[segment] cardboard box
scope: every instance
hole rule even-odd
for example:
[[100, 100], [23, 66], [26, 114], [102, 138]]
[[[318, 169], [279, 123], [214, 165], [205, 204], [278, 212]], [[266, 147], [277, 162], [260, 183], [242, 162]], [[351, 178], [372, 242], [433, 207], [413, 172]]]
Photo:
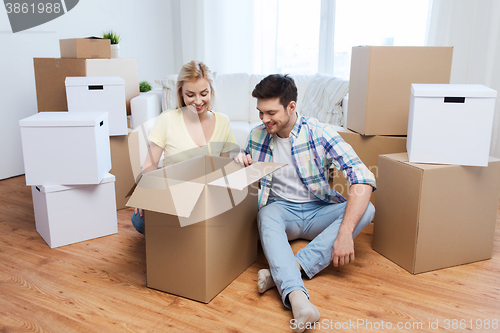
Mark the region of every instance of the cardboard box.
[[500, 192], [500, 159], [490, 158], [489, 167], [480, 167], [449, 165], [415, 164], [408, 162], [407, 153], [383, 155], [379, 156], [379, 173], [377, 205], [373, 236], [373, 249], [413, 274], [474, 262], [491, 258]]
[[284, 164], [256, 162], [245, 169], [230, 158], [201, 156], [145, 174], [140, 180], [127, 205], [145, 209], [146, 260], [147, 264], [147, 286], [159, 290], [202, 302], [207, 303], [235, 279], [257, 259], [257, 232], [256, 219], [258, 208], [257, 198], [258, 180], [268, 174], [280, 168]]
[[51, 248], [62, 246], [117, 233], [117, 219], [115, 203], [114, 178], [113, 174], [107, 174], [99, 185], [87, 185], [65, 186], [60, 185], [42, 186], [32, 186], [32, 193], [36, 227], [37, 231]]
[[81, 113], [57, 112], [43, 112], [23, 119], [19, 121], [22, 143], [26, 185], [58, 185], [99, 184], [111, 168], [110, 148], [108, 122], [108, 116], [106, 112], [85, 112]]
[[495, 103], [497, 92], [483, 85], [475, 84], [412, 84], [412, 91], [409, 116], [407, 148], [410, 162], [421, 163], [453, 164], [475, 166], [488, 166], [491, 137], [494, 117]]
[[[378, 179], [378, 156], [382, 154], [386, 154], [406, 152], [406, 136], [366, 136], [348, 130], [338, 131], [338, 132], [347, 143], [350, 144], [358, 156], [368, 168], [375, 176], [376, 180]], [[345, 197], [347, 197], [349, 185], [342, 172], [335, 169], [331, 170], [333, 177], [330, 177], [330, 186]], [[371, 201], [375, 206], [377, 191], [372, 192]]]
[[65, 81], [68, 110], [70, 112], [80, 112], [99, 111], [108, 112], [109, 122], [109, 131], [111, 136], [128, 134], [124, 80], [120, 77], [67, 77]]
[[51, 111], [68, 111], [66, 95], [65, 81], [66, 77], [91, 76], [89, 77], [118, 76], [125, 80], [125, 91], [127, 114], [130, 115], [130, 100], [140, 94], [139, 89], [139, 83], [138, 64], [136, 59], [128, 59], [124, 58], [112, 59], [80, 59], [58, 58], [34, 58], [34, 68], [37, 98], [38, 112]]
[[406, 47], [384, 46], [360, 46], [352, 48], [352, 52], [349, 91], [349, 111], [347, 115], [347, 128], [359, 133], [367, 135], [407, 135], [407, 130], [411, 88], [411, 83], [449, 83], [451, 70], [453, 47]]
[[137, 132], [131, 132], [127, 135], [123, 136], [110, 136], [111, 161], [112, 167], [110, 173], [114, 175], [116, 179], [115, 183], [116, 201], [116, 206], [117, 210], [127, 208], [126, 204], [129, 198], [128, 194], [130, 190], [135, 184], [135, 179], [132, 164], [136, 163], [136, 169], [141, 169], [140, 162], [139, 160], [134, 160], [130, 158], [129, 149], [129, 141], [135, 140], [138, 141]]
[[111, 53], [110, 40], [97, 37], [90, 37], [86, 38], [61, 39], [59, 40], [60, 48], [61, 58], [79, 58], [84, 59], [111, 58]]

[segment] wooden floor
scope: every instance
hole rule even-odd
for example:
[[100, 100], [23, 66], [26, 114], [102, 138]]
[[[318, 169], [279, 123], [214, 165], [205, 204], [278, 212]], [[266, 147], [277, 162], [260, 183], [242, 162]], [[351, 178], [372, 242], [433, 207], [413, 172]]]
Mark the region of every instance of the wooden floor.
[[[207, 305], [150, 289], [145, 286], [145, 238], [136, 232], [129, 221], [131, 209], [118, 211], [119, 234], [61, 247], [52, 250], [36, 232], [30, 191], [22, 176], [0, 181], [0, 332], [279, 332], [291, 332], [290, 324], [291, 312], [282, 305], [277, 290], [273, 289], [261, 295], [257, 290], [257, 271], [267, 265], [261, 250], [257, 261]], [[311, 332], [500, 332], [500, 221], [498, 217], [493, 259], [417, 275], [410, 274], [371, 249], [372, 224], [355, 239], [356, 262], [340, 268], [329, 267], [313, 279], [305, 281], [313, 302], [320, 310], [321, 320]], [[293, 249], [297, 250], [305, 245], [304, 241], [293, 242]]]

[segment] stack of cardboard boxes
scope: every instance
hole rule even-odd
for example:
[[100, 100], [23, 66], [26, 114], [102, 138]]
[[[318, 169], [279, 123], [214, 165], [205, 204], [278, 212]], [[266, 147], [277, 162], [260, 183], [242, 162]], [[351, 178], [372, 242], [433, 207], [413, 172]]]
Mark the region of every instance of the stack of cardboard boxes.
[[413, 274], [491, 258], [500, 189], [500, 160], [488, 157], [496, 92], [480, 85], [450, 85], [452, 47], [353, 47], [347, 127], [354, 132], [339, 133], [351, 144], [360, 157], [376, 176], [378, 188], [376, 200], [372, 199], [376, 207], [373, 241], [374, 249]]
[[[132, 98], [139, 94], [137, 63], [136, 59], [110, 59], [110, 40], [93, 38], [60, 40], [61, 59], [34, 59], [34, 64], [38, 109], [39, 113], [20, 121], [26, 180], [27, 185], [32, 186], [36, 225], [37, 230], [51, 248], [112, 234], [117, 232], [117, 221], [116, 208], [125, 208], [125, 195], [134, 183], [128, 152], [127, 106]], [[116, 165], [111, 171], [112, 164]]]
[[[347, 117], [347, 130], [339, 132], [343, 139], [351, 145], [361, 159], [378, 180], [378, 155], [405, 152], [410, 96], [411, 83], [449, 83], [451, 70], [453, 47], [404, 47], [382, 46], [361, 46], [352, 48], [352, 54], [349, 87], [349, 97]], [[347, 195], [349, 187], [348, 183], [340, 172], [336, 170], [330, 186], [343, 195]], [[377, 190], [372, 195], [371, 202], [376, 205]]]
[[[66, 77], [118, 77], [123, 79], [126, 110], [126, 114], [130, 116], [130, 100], [139, 95], [139, 79], [137, 59], [125, 58], [111, 58], [110, 44], [109, 39], [87, 38], [60, 40], [60, 46], [61, 58], [34, 58], [34, 65], [38, 110], [40, 112], [68, 111], [68, 104], [66, 92]], [[114, 121], [121, 127], [120, 134], [110, 136], [112, 170], [110, 171], [116, 178], [116, 209], [126, 208], [127, 194], [135, 183], [130, 161], [128, 145], [128, 132], [123, 132], [123, 123]], [[92, 85], [99, 86], [107, 82], [88, 82]], [[73, 107], [79, 107], [76, 103]]]
[[109, 138], [108, 116], [107, 112], [42, 112], [21, 120], [20, 123], [26, 181], [27, 185], [31, 186], [37, 231], [51, 248], [57, 247], [112, 234], [117, 232], [117, 222], [114, 185], [115, 177], [109, 173], [111, 166]]

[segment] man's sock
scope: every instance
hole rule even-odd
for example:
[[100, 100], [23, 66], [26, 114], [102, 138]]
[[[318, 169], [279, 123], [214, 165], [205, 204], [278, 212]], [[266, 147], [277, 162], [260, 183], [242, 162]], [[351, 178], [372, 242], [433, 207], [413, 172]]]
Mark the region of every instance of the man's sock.
[[294, 290], [288, 294], [288, 298], [290, 302], [296, 326], [295, 332], [302, 332], [306, 329], [307, 325], [318, 321], [320, 317], [319, 310], [309, 300], [306, 294], [301, 290]]
[[269, 269], [260, 269], [258, 273], [258, 289], [260, 293], [263, 293], [269, 289], [275, 286], [275, 283], [271, 275], [271, 273]]

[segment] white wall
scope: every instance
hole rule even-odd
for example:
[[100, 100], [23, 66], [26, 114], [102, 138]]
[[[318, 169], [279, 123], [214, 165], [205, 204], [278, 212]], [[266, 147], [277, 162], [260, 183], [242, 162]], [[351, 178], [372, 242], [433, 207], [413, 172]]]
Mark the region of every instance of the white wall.
[[24, 173], [19, 126], [19, 120], [36, 113], [37, 109], [33, 63], [33, 57], [59, 57], [59, 39], [102, 35], [103, 31], [110, 29], [118, 31], [122, 37], [120, 44], [120, 57], [125, 58], [137, 58], [139, 66], [139, 79], [153, 83], [155, 79], [160, 79], [169, 74], [175, 73], [172, 48], [173, 28], [171, 14], [171, 0], [80, 0], [76, 7], [59, 18], [23, 32], [13, 33], [5, 10], [0, 7], [0, 125], [0, 180]]

